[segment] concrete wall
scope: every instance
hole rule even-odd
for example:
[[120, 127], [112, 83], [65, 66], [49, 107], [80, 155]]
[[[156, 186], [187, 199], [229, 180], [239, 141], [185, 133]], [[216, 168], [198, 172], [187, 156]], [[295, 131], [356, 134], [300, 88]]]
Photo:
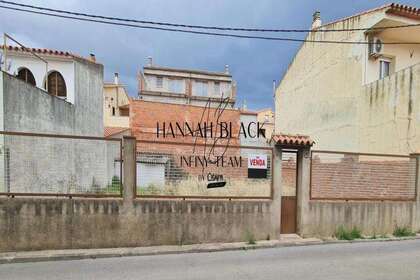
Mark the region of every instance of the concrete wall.
[[361, 230], [363, 234], [369, 235], [392, 234], [396, 226], [406, 226], [417, 232], [420, 228], [420, 219], [419, 202], [368, 202], [370, 201], [359, 202], [310, 201], [308, 210], [306, 214], [307, 221], [301, 234], [304, 236], [320, 236], [324, 237], [333, 236], [338, 227], [342, 225], [349, 229], [355, 226]]
[[0, 251], [31, 250], [69, 248], [91, 248], [141, 246], [169, 244], [184, 244], [214, 242], [223, 242], [246, 241], [246, 231], [253, 233], [257, 239], [278, 238], [279, 225], [271, 221], [271, 213], [275, 208], [271, 207], [271, 202], [231, 201], [143, 201], [137, 200], [125, 205], [122, 200], [80, 199], [0, 198]]

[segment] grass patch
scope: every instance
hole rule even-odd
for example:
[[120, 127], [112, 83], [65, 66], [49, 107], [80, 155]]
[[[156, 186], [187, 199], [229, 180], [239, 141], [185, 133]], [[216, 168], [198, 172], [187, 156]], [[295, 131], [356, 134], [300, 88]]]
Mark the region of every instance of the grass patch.
[[354, 227], [350, 230], [347, 229], [343, 226], [339, 226], [335, 233], [335, 237], [340, 240], [347, 240], [362, 239], [362, 235], [360, 230], [356, 227]]
[[249, 231], [247, 231], [245, 237], [248, 245], [255, 245], [256, 243], [256, 239], [253, 233]]
[[394, 231], [393, 234], [395, 237], [404, 237], [415, 236], [416, 234], [407, 227], [406, 226], [402, 227], [397, 226]]

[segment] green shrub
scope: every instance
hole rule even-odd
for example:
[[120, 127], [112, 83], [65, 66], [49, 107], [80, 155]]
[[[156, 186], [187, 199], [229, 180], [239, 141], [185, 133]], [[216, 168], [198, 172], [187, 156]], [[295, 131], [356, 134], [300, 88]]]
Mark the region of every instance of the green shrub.
[[394, 231], [393, 234], [395, 237], [403, 237], [414, 236], [417, 235], [413, 232], [407, 227], [406, 226], [402, 227], [397, 226]]
[[256, 239], [252, 232], [248, 231], [246, 233], [245, 239], [246, 237], [247, 244], [251, 245], [255, 245], [256, 243]]
[[361, 239], [363, 238], [361, 233], [360, 229], [356, 228], [358, 227], [353, 227], [353, 228], [350, 233], [350, 234], [353, 240], [354, 239]]
[[336, 231], [335, 233], [335, 237], [340, 240], [348, 240], [361, 239], [362, 237], [361, 232], [357, 227], [353, 227], [351, 230], [347, 230], [344, 226], [339, 226]]

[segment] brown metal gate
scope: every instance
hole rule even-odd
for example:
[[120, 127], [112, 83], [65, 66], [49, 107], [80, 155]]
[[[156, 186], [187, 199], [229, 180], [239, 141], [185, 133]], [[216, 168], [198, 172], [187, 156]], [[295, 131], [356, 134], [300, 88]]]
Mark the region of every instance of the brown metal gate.
[[280, 232], [283, 234], [296, 233], [296, 208], [297, 199], [296, 201], [297, 187], [296, 183], [297, 181], [297, 151], [284, 151], [282, 157], [282, 187], [281, 210], [281, 225]]

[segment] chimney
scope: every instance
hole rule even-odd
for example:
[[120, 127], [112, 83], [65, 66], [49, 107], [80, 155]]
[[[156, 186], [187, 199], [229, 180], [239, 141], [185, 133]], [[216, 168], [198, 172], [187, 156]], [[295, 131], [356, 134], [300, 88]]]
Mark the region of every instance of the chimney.
[[119, 84], [119, 74], [118, 73], [114, 73], [114, 84], [117, 85]]
[[90, 61], [95, 62], [96, 62], [96, 58], [95, 54], [91, 53], [90, 54]]
[[153, 65], [153, 60], [151, 56], [148, 56], [147, 58], [148, 62], [147, 65], [148, 67], [152, 67]]
[[317, 11], [313, 14], [312, 29], [317, 29], [317, 28], [321, 27], [322, 24], [320, 12], [318, 11]]
[[227, 74], [229, 74], [229, 65], [225, 65], [225, 69], [224, 73]]

